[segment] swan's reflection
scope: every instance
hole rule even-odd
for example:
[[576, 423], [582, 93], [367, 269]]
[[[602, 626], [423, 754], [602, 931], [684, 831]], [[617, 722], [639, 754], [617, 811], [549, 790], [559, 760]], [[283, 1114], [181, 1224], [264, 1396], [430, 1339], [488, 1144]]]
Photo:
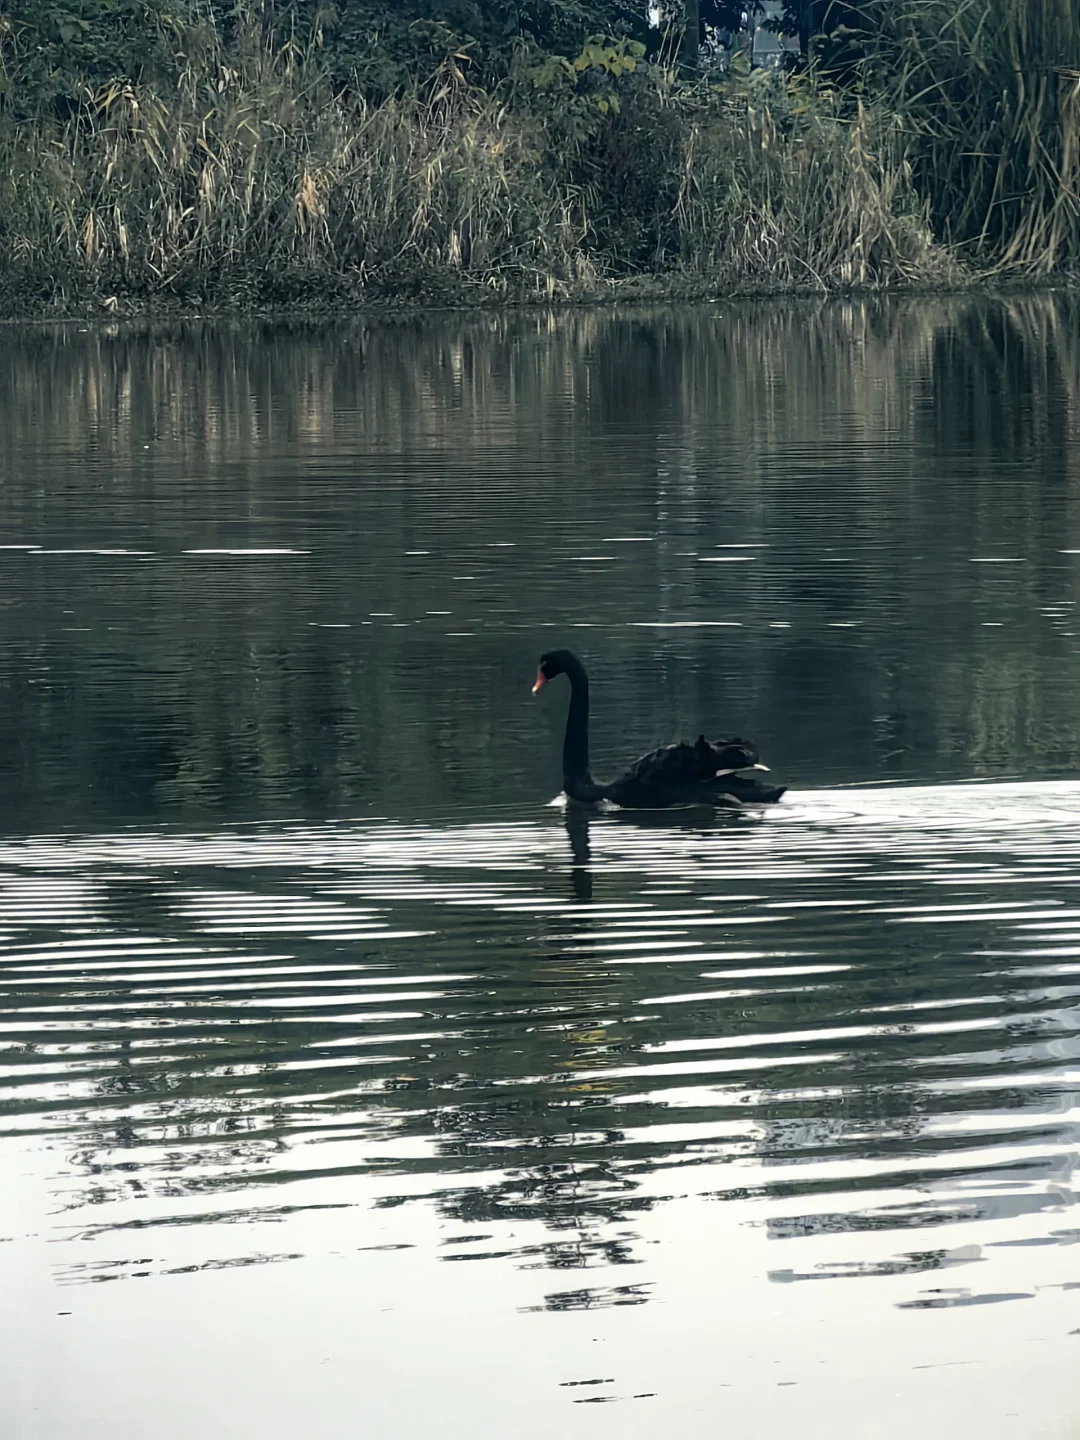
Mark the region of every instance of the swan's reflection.
[[662, 829], [669, 831], [674, 829], [700, 835], [744, 825], [750, 812], [717, 809], [706, 805], [656, 811], [603, 810], [569, 801], [564, 809], [564, 823], [571, 847], [571, 880], [574, 897], [578, 900], [590, 901], [593, 895], [592, 853], [590, 843], [590, 827], [616, 824], [630, 825], [643, 830]]
[[574, 898], [586, 902], [592, 898], [592, 875], [590, 863], [589, 826], [591, 813], [589, 808], [568, 803], [564, 813], [566, 829], [570, 842], [572, 856], [571, 879]]

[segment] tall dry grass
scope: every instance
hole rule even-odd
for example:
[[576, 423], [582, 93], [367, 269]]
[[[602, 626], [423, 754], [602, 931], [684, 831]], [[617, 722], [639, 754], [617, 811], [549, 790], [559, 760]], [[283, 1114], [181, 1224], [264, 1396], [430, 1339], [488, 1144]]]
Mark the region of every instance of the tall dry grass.
[[937, 229], [942, 238], [963, 245], [984, 268], [1041, 277], [1080, 261], [1080, 7], [1075, 0], [874, 0], [869, 16], [871, 82], [900, 118], [909, 134], [919, 183], [932, 204]]
[[543, 298], [601, 293], [608, 283], [657, 272], [706, 287], [812, 288], [938, 281], [956, 276], [950, 257], [932, 242], [925, 204], [917, 197], [896, 130], [871, 106], [846, 115], [838, 97], [805, 79], [754, 76], [688, 89], [648, 66], [619, 76], [616, 103], [598, 104], [587, 86], [539, 89], [518, 75], [493, 94], [471, 85], [453, 60], [427, 83], [374, 105], [358, 93], [334, 94], [317, 50], [266, 42], [254, 27], [229, 48], [204, 33], [173, 89], [125, 83], [86, 92], [80, 112], [70, 118], [0, 119], [0, 270], [8, 308], [167, 298], [271, 304], [306, 298], [411, 294], [433, 300], [486, 296]]
[[859, 102], [852, 107], [843, 95], [809, 78], [793, 79], [760, 70], [740, 84], [732, 84], [684, 124], [676, 215], [682, 259], [695, 270], [727, 272], [733, 280], [756, 278], [821, 289], [892, 284], [923, 284], [959, 280], [959, 266], [933, 241], [928, 203], [916, 193], [902, 132], [884, 107]]
[[48, 120], [6, 128], [0, 136], [0, 247], [9, 266], [26, 277], [51, 275], [76, 288], [104, 286], [135, 293], [216, 293], [227, 280], [270, 298], [337, 276], [362, 286], [378, 274], [467, 272], [479, 279], [558, 267], [580, 244], [585, 227], [571, 200], [540, 184], [529, 129], [508, 123], [489, 96], [471, 89], [452, 71], [421, 91], [371, 107], [360, 97], [340, 100], [329, 93], [317, 68], [300, 63], [287, 47], [199, 73], [190, 71], [172, 95], [126, 84], [89, 95], [85, 113], [63, 125]]

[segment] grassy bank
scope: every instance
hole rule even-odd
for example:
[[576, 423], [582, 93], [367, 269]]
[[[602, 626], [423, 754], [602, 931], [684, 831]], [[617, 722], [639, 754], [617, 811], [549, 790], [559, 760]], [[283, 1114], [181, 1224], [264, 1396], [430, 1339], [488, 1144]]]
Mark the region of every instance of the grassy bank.
[[72, 86], [71, 103], [0, 111], [0, 310], [9, 315], [216, 307], [335, 306], [380, 302], [468, 303], [597, 298], [607, 294], [685, 295], [961, 285], [980, 275], [1045, 278], [1080, 259], [1077, 194], [1080, 75], [1062, 69], [1062, 56], [1080, 55], [1080, 26], [1066, 4], [1045, 0], [1046, 27], [1031, 22], [1043, 0], [981, 0], [998, 27], [978, 26], [980, 6], [909, 2], [924, 28], [904, 27], [897, 0], [854, 89], [819, 75], [764, 72], [688, 82], [626, 40], [587, 44], [573, 61], [520, 48], [502, 79], [483, 87], [471, 81], [466, 57], [448, 55], [428, 78], [381, 93], [335, 81], [318, 36], [302, 44], [243, 17], [227, 35], [206, 20], [176, 35], [174, 76]]

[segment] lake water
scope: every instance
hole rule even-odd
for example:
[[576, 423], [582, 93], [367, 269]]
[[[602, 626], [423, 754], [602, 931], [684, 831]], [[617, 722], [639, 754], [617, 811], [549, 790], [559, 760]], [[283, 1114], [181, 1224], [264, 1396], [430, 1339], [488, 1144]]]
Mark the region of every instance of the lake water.
[[[17, 1440], [574, 1436], [753, 1440], [1080, 1436], [1080, 1220], [1075, 1177], [1080, 1139], [1080, 301], [1040, 297], [435, 318], [419, 324], [5, 330], [0, 381], [0, 1435]], [[529, 694], [540, 650], [578, 649], [593, 676], [594, 763], [600, 775], [677, 735], [749, 733], [790, 793], [767, 814], [584, 817], [555, 802], [566, 682]]]

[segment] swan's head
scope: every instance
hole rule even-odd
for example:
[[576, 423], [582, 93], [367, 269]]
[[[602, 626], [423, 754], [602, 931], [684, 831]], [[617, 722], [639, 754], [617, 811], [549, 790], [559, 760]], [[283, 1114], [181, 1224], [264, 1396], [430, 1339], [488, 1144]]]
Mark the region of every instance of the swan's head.
[[580, 669], [580, 664], [570, 650], [558, 650], [545, 653], [541, 656], [535, 682], [531, 693], [536, 694], [548, 681], [576, 667]]

